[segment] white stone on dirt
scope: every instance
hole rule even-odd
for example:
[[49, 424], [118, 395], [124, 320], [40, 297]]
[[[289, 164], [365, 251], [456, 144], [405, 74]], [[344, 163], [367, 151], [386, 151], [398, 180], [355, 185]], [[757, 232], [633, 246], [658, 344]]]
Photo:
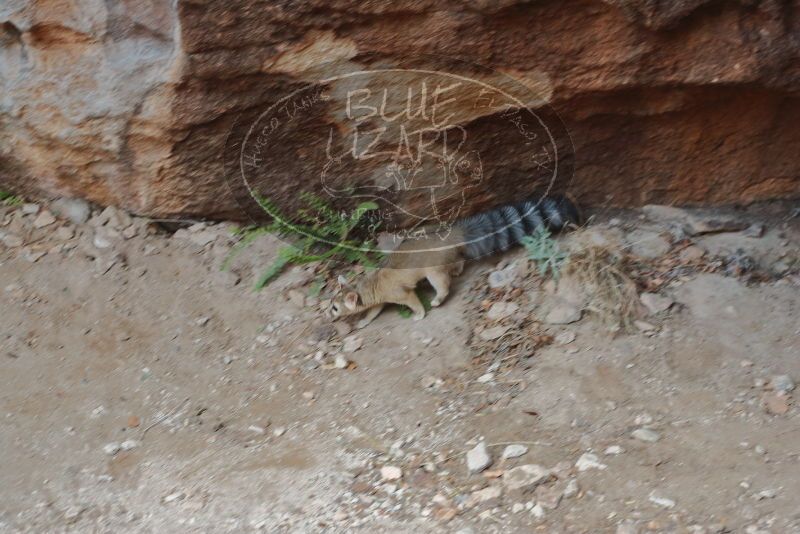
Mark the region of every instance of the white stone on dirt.
[[651, 443], [658, 441], [661, 437], [659, 433], [651, 429], [647, 428], [638, 428], [631, 433], [632, 437], [638, 440]]
[[661, 507], [669, 509], [673, 508], [676, 504], [675, 501], [662, 495], [656, 490], [655, 490], [649, 494], [649, 501]]
[[492, 461], [491, 457], [487, 449], [485, 442], [481, 442], [468, 452], [467, 451], [466, 460], [468, 469], [470, 473], [477, 473], [483, 471], [491, 465]]
[[81, 199], [68, 198], [64, 197], [56, 200], [50, 205], [50, 209], [57, 215], [68, 220], [73, 224], [77, 225], [85, 223], [89, 218], [91, 213], [91, 209], [89, 205], [85, 200]]
[[119, 443], [113, 442], [107, 444], [103, 446], [103, 452], [107, 455], [112, 456], [119, 452], [121, 447]]
[[50, 225], [56, 222], [56, 219], [50, 211], [46, 210], [42, 210], [37, 217], [33, 220], [33, 226], [38, 229], [40, 229]]
[[535, 518], [539, 519], [543, 519], [546, 515], [545, 510], [541, 505], [537, 503], [538, 504], [534, 505], [530, 512]]
[[128, 451], [138, 447], [140, 443], [136, 440], [130, 439], [131, 440], [126, 440], [121, 443], [120, 442], [119, 449], [123, 451]]
[[276, 437], [280, 437], [285, 434], [286, 430], [286, 428], [281, 426], [277, 427], [273, 430], [273, 435]]
[[361, 348], [362, 344], [362, 339], [356, 336], [352, 335], [344, 338], [343, 343], [343, 351], [349, 353], [355, 352]]
[[579, 488], [577, 480], [573, 478], [568, 481], [563, 492], [563, 498], [571, 498], [578, 494]]
[[337, 354], [334, 359], [334, 367], [337, 369], [345, 369], [349, 366], [349, 361], [342, 355], [341, 354]]
[[605, 455], [617, 455], [621, 454], [625, 452], [624, 448], [618, 445], [612, 445], [608, 447], [607, 447], [604, 452]]
[[494, 373], [489, 372], [491, 373], [486, 373], [477, 378], [476, 381], [479, 383], [486, 383], [491, 382], [494, 378]]
[[634, 324], [640, 331], [645, 332], [652, 332], [656, 330], [656, 326], [650, 323], [644, 321], [638, 320], [634, 320]]
[[112, 247], [112, 242], [111, 237], [109, 232], [105, 231], [103, 227], [95, 229], [95, 234], [93, 240], [93, 244], [96, 248], [101, 249], [106, 249]]
[[522, 512], [525, 508], [525, 504], [517, 502], [512, 505], [511, 512], [515, 514]]
[[794, 390], [796, 386], [794, 382], [790, 376], [785, 374], [781, 375], [776, 375], [771, 378], [769, 384], [772, 389], [776, 391], [785, 393], [789, 393]]
[[776, 497], [779, 492], [775, 489], [765, 489], [755, 494], [754, 497], [757, 500], [771, 499]]
[[624, 520], [618, 524], [615, 533], [618, 534], [639, 534], [639, 530], [634, 522], [630, 520]]
[[385, 466], [381, 468], [380, 472], [382, 480], [389, 481], [393, 481], [401, 479], [403, 474], [401, 468], [396, 466]]
[[640, 296], [641, 303], [646, 307], [650, 314], [657, 314], [668, 310], [675, 303], [671, 298], [660, 295], [656, 293], [642, 293]]
[[580, 309], [572, 305], [562, 301], [554, 306], [545, 317], [544, 321], [549, 324], [568, 324], [576, 322], [581, 319], [582, 313]]
[[505, 447], [501, 456], [505, 459], [511, 459], [520, 457], [527, 453], [529, 449], [525, 446], [520, 444], [512, 444]]
[[513, 468], [503, 473], [502, 478], [504, 484], [508, 489], [513, 490], [532, 491], [537, 486], [546, 480], [551, 476], [551, 471], [537, 464], [528, 464]]
[[590, 469], [596, 469], [603, 470], [607, 468], [607, 465], [601, 463], [596, 455], [591, 453], [584, 453], [576, 462], [575, 466], [579, 472], [586, 471]]

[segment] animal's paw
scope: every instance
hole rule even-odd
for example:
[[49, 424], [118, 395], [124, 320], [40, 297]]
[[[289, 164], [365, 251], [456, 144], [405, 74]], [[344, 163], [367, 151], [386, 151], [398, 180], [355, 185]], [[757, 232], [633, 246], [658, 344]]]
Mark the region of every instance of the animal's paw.
[[441, 305], [442, 304], [442, 300], [437, 297], [432, 300], [431, 299], [430, 305], [433, 307], [437, 307]]
[[416, 321], [418, 321], [424, 319], [425, 315], [425, 312], [421, 312], [421, 313], [416, 314], [413, 316], [413, 320]]

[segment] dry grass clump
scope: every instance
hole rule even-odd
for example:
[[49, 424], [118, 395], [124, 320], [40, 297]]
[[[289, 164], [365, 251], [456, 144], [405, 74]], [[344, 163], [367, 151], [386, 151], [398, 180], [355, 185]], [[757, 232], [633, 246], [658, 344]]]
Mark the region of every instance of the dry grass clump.
[[570, 253], [563, 267], [564, 274], [578, 284], [586, 299], [586, 309], [595, 314], [614, 329], [632, 330], [636, 319], [640, 317], [640, 306], [636, 284], [629, 274], [626, 255], [612, 245], [588, 243], [579, 241]]

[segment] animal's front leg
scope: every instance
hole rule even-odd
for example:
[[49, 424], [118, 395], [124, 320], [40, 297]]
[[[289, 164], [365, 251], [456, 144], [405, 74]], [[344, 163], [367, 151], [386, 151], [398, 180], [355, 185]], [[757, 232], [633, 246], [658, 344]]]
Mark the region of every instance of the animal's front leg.
[[367, 311], [365, 316], [356, 325], [359, 330], [365, 327], [369, 324], [379, 315], [383, 308], [385, 304], [378, 304]]

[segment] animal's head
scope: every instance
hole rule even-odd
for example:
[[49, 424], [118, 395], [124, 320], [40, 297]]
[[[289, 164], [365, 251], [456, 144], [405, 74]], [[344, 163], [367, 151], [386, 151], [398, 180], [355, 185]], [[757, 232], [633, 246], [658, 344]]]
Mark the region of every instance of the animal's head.
[[328, 315], [331, 319], [335, 319], [360, 313], [366, 309], [358, 289], [350, 284], [341, 274], [338, 278], [340, 288], [338, 294], [334, 297], [328, 310]]

